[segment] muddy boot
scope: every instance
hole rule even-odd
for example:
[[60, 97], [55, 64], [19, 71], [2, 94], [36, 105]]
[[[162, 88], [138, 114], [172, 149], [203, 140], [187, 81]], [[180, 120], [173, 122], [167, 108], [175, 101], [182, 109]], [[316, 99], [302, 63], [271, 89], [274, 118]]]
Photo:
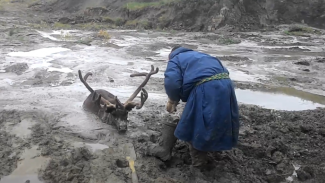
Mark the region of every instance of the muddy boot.
[[200, 151], [195, 149], [190, 143], [187, 143], [189, 147], [190, 154], [192, 161], [192, 166], [198, 168], [203, 169], [201, 168], [205, 168], [205, 166], [207, 166], [209, 162], [208, 161], [207, 152]]
[[177, 140], [178, 139], [174, 136], [174, 132], [176, 128], [177, 124], [170, 123], [166, 122], [167, 123], [163, 123], [162, 136], [159, 144], [150, 146], [148, 150], [148, 154], [152, 156], [154, 156], [161, 159], [161, 160], [166, 161], [170, 159], [171, 157], [172, 150]]
[[206, 169], [207, 164], [208, 166], [208, 161], [207, 152], [203, 152], [195, 149], [191, 144], [191, 143], [186, 142], [189, 148], [190, 156], [191, 156], [192, 164], [190, 167], [191, 176], [191, 180], [190, 183], [204, 183], [208, 181], [205, 181], [205, 177], [206, 177], [203, 173]]

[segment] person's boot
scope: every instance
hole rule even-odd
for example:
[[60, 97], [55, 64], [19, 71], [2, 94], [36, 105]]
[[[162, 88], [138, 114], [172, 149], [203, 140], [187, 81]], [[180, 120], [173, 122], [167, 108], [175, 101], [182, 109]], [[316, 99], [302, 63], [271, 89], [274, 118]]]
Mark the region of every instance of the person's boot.
[[208, 161], [207, 152], [200, 151], [195, 149], [192, 145], [191, 143], [187, 142], [187, 144], [189, 148], [189, 152], [191, 157], [192, 163], [190, 167], [191, 177], [191, 179], [190, 183], [207, 182], [206, 180], [205, 182], [205, 177], [206, 177], [203, 173], [206, 167], [205, 167], [208, 163]]
[[193, 167], [201, 169], [201, 168], [205, 168], [206, 164], [207, 166], [209, 162], [209, 160], [207, 156], [207, 152], [200, 151], [195, 149], [192, 145], [193, 144], [187, 143], [189, 147], [190, 157], [191, 155], [192, 165]]
[[177, 140], [178, 139], [174, 136], [174, 132], [176, 128], [177, 124], [170, 123], [166, 122], [167, 123], [163, 123], [162, 136], [161, 136], [159, 144], [156, 144], [149, 147], [148, 152], [149, 155], [154, 156], [161, 159], [163, 161], [165, 161], [170, 160], [172, 152], [172, 150]]

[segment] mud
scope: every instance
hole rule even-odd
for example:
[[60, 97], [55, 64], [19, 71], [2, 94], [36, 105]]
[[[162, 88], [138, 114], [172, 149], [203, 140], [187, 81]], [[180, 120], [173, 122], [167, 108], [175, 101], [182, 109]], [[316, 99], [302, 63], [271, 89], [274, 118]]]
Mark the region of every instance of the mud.
[[[160, 1], [156, 0], [150, 1], [132, 1], [126, 0], [122, 1], [104, 0], [99, 0], [92, 2], [85, 0], [80, 1], [72, 0], [67, 1], [63, 0], [55, 1], [43, 1], [36, 6], [32, 7], [34, 11], [49, 12], [57, 16], [51, 17], [49, 22], [55, 22], [58, 18], [60, 22], [72, 24], [84, 22], [103, 22], [112, 24], [116, 26], [120, 26], [149, 29], [155, 28], [194, 31], [215, 31], [221, 28], [225, 28], [229, 31], [276, 30], [277, 28], [275, 25], [287, 23], [304, 23], [308, 25], [320, 28], [324, 28], [324, 17], [322, 13], [325, 9], [323, 0], [314, 0], [308, 3], [303, 1], [295, 2], [287, 0], [281, 1], [265, 1], [247, 0], [243, 1], [239, 0], [207, 0], [203, 3], [199, 3], [195, 1], [186, 1], [180, 0]], [[304, 30], [299, 28], [289, 30], [289, 32], [300, 32]], [[282, 7], [291, 7], [290, 11]]]
[[[131, 156], [135, 158], [135, 168], [140, 182], [149, 183], [228, 182], [259, 182], [263, 183], [300, 182], [320, 183], [325, 181], [325, 159], [323, 142], [325, 137], [325, 107], [324, 48], [325, 39], [324, 34], [297, 36], [283, 34], [288, 25], [279, 26], [276, 31], [269, 32], [233, 33], [227, 31], [216, 33], [190, 32], [192, 33], [109, 29], [110, 40], [98, 37], [98, 31], [85, 31], [76, 25], [69, 30], [53, 30], [53, 27], [40, 27], [29, 23], [34, 22], [33, 13], [25, 9], [26, 4], [13, 3], [8, 5], [12, 9], [3, 12], [3, 16], [0, 20], [1, 47], [0, 54], [0, 183], [23, 182], [61, 183], [70, 182], [95, 183], [104, 182], [131, 183], [131, 172], [126, 157]], [[240, 115], [241, 127], [238, 147], [230, 151], [209, 153], [209, 157], [214, 166], [207, 171], [193, 173], [190, 169], [191, 161], [187, 145], [179, 140], [173, 150], [172, 161], [163, 162], [156, 158], [148, 156], [146, 149], [150, 144], [158, 143], [161, 133], [162, 122], [171, 120], [165, 109], [167, 97], [164, 91], [163, 81], [167, 58], [171, 47], [178, 44], [183, 44], [187, 47], [208, 53], [219, 58], [228, 69], [236, 87], [237, 98], [240, 103]], [[143, 81], [143, 77], [128, 77], [133, 73], [150, 71], [150, 64], [159, 67], [160, 71], [152, 77], [145, 87], [150, 96], [141, 110], [134, 110], [129, 113], [128, 131], [124, 134], [119, 134], [114, 127], [103, 123], [96, 116], [82, 110], [82, 103], [90, 93], [78, 79], [77, 70], [94, 73], [87, 80], [94, 89], [105, 89], [118, 96], [123, 103]], [[185, 104], [178, 105], [176, 117], [180, 115]], [[46, 15], [39, 13], [35, 19], [47, 19]], [[23, 17], [18, 10], [27, 12]]]
[[12, 72], [18, 74], [16, 75], [20, 75], [28, 69], [28, 67], [27, 63], [16, 63], [18, 64], [14, 64], [10, 66], [9, 66], [6, 68], [5, 69], [6, 72]]

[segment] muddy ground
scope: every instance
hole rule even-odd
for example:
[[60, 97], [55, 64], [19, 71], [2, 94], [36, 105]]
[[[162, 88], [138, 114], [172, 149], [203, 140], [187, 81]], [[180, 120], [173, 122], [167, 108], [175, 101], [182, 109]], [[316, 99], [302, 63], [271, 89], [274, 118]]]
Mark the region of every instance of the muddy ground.
[[[288, 25], [280, 26], [276, 32], [267, 32], [205, 33], [162, 32], [151, 30], [106, 30], [109, 36], [98, 36], [98, 31], [90, 31], [82, 29], [77, 25], [69, 30], [59, 30], [55, 27], [30, 25], [33, 13], [26, 10], [26, 14], [18, 13], [21, 7], [16, 6], [9, 11], [1, 12], [0, 25], [0, 169], [0, 183], [38, 182], [51, 183], [77, 182], [86, 183], [131, 183], [131, 171], [126, 162], [126, 156], [136, 153], [135, 167], [141, 183], [186, 183], [192, 181], [201, 183], [232, 182], [299, 182], [320, 183], [325, 181], [325, 167], [324, 142], [325, 136], [324, 89], [325, 79], [323, 75], [325, 67], [325, 37], [322, 30], [317, 34], [309, 32], [301, 36], [295, 36], [286, 32]], [[179, 141], [173, 151], [173, 159], [165, 163], [146, 154], [146, 147], [159, 141], [161, 122], [166, 121], [169, 116], [165, 110], [166, 96], [164, 92], [163, 79], [167, 56], [172, 46], [177, 44], [181, 44], [219, 57], [228, 69], [236, 85], [236, 94], [240, 103], [241, 127], [238, 147], [230, 151], [208, 154], [215, 164], [214, 169], [200, 173], [194, 177], [190, 172], [191, 160], [186, 145]], [[149, 71], [151, 64], [160, 69], [159, 74], [153, 75], [145, 88], [149, 93], [149, 98], [141, 110], [134, 109], [129, 115], [128, 131], [124, 134], [119, 134], [114, 127], [103, 123], [95, 116], [82, 109], [82, 103], [89, 93], [79, 80], [76, 72], [80, 69], [84, 73], [89, 71], [95, 74], [87, 79], [92, 87], [106, 89], [119, 97], [123, 103], [143, 80], [141, 77], [129, 78], [130, 73]], [[184, 104], [178, 107], [179, 114]]]

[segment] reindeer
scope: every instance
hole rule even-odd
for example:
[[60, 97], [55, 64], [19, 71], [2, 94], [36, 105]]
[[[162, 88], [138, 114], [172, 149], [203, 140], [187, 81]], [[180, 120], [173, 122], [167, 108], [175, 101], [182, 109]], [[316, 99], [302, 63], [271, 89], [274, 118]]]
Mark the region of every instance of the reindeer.
[[[159, 68], [154, 69], [154, 65], [151, 65], [151, 71], [148, 73], [141, 73], [131, 74], [130, 77], [142, 76], [146, 76], [144, 81], [142, 83], [129, 98], [123, 105], [118, 98], [114, 95], [107, 91], [102, 89], [94, 90], [90, 87], [88, 83], [86, 82], [88, 77], [93, 74], [89, 71], [83, 78], [80, 70], [78, 70], [79, 78], [81, 81], [90, 92], [90, 93], [83, 103], [83, 109], [92, 113], [98, 116], [103, 122], [116, 127], [119, 132], [123, 132], [127, 131], [128, 119], [128, 113], [135, 107], [137, 109], [141, 109], [148, 97], [147, 91], [143, 88], [147, 83], [152, 75], [158, 73]], [[132, 102], [140, 92], [141, 90], [141, 103]]]

